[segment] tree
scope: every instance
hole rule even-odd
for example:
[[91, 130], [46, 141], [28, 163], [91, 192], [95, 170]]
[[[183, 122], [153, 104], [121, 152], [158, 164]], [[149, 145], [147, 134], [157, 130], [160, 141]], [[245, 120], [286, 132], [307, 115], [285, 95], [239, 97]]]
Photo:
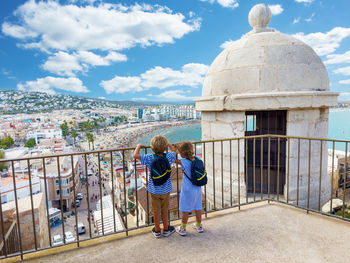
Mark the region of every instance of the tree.
[[90, 143], [92, 143], [92, 148], [94, 151], [94, 137], [92, 133], [88, 133], [87, 136], [87, 137], [89, 144], [89, 150], [90, 148]]
[[12, 137], [10, 136], [9, 136], [5, 138], [0, 140], [0, 149], [7, 149], [11, 147], [14, 143], [14, 141]]
[[[5, 162], [1, 162], [0, 165], [0, 171], [2, 171], [6, 169], [7, 169], [8, 164]], [[5, 158], [5, 154], [4, 151], [0, 150], [0, 159], [4, 159]]]
[[31, 138], [25, 143], [25, 147], [32, 148], [36, 145], [36, 142], [34, 138]]
[[64, 123], [60, 125], [61, 131], [62, 129], [62, 134], [66, 140], [66, 136], [69, 134], [69, 130], [68, 125], [66, 121], [64, 121]]
[[74, 129], [72, 129], [71, 132], [73, 138], [74, 144], [74, 148], [76, 143], [76, 141], [75, 143], [77, 135], [77, 131]]

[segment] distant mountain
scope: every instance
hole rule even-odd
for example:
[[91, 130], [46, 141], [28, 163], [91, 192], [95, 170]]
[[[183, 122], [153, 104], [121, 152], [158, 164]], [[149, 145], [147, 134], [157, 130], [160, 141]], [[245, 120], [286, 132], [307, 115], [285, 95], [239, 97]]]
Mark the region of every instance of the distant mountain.
[[0, 114], [32, 113], [39, 112], [49, 112], [53, 110], [66, 109], [78, 109], [76, 110], [103, 108], [109, 107], [113, 108], [138, 107], [150, 105], [152, 104], [149, 104], [131, 101], [110, 101], [105, 99], [91, 98], [81, 96], [67, 95], [62, 94], [50, 95], [46, 93], [38, 92], [32, 92], [13, 90], [0, 90]]

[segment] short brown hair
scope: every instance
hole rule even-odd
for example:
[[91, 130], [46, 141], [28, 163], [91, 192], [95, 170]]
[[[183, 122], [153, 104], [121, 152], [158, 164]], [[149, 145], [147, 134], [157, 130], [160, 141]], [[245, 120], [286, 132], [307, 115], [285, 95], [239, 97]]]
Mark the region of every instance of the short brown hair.
[[189, 141], [184, 141], [180, 143], [177, 148], [181, 155], [182, 155], [186, 158], [192, 158], [194, 154], [193, 148], [193, 144]]
[[155, 154], [162, 154], [166, 151], [168, 144], [168, 140], [162, 135], [155, 135], [151, 140], [150, 145], [152, 149]]

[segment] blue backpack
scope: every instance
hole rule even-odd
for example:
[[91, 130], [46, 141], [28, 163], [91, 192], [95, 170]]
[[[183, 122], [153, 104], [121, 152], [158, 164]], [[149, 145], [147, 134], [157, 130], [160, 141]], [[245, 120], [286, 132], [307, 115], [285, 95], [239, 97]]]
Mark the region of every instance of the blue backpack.
[[159, 186], [163, 184], [170, 178], [171, 172], [171, 168], [168, 159], [166, 158], [166, 154], [162, 156], [161, 156], [154, 154], [153, 159], [151, 164], [150, 175], [155, 186]]
[[195, 156], [195, 160], [194, 161], [190, 161], [192, 160], [188, 159], [191, 163], [191, 177], [188, 176], [184, 170], [184, 172], [185, 176], [190, 180], [193, 185], [198, 186], [203, 186], [207, 184], [207, 173], [205, 169], [204, 164], [202, 160]]

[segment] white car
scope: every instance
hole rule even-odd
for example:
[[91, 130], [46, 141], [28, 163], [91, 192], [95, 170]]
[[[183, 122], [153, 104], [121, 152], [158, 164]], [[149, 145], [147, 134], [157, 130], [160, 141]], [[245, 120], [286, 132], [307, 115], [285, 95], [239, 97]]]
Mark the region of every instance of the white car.
[[77, 200], [82, 200], [83, 198], [83, 194], [82, 193], [78, 193], [77, 196]]
[[60, 235], [55, 235], [53, 238], [53, 245], [59, 245], [63, 244], [63, 240]]
[[73, 242], [75, 241], [75, 237], [73, 236], [72, 232], [65, 232], [65, 239], [66, 243]]
[[[78, 225], [78, 232], [79, 236], [80, 234], [84, 234], [85, 232], [85, 228], [84, 224], [79, 222]], [[76, 229], [76, 224], [74, 227], [75, 231]]]

